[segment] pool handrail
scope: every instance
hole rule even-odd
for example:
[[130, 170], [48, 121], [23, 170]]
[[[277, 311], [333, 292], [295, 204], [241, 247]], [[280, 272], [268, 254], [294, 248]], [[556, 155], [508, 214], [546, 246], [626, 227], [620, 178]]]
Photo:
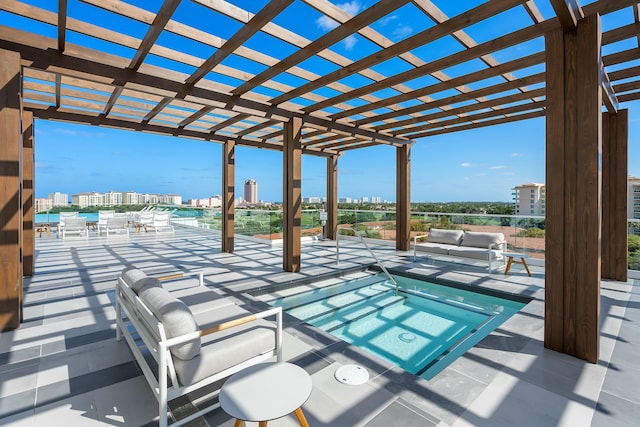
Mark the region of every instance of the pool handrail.
[[372, 250], [363, 238], [361, 234], [354, 228], [350, 227], [341, 227], [337, 229], [336, 242], [336, 264], [339, 264], [339, 246], [340, 230], [349, 230], [353, 231], [360, 241], [365, 247], [372, 256], [376, 262], [376, 263], [381, 269], [390, 281], [395, 287], [396, 297], [398, 294], [398, 284], [386, 268]]

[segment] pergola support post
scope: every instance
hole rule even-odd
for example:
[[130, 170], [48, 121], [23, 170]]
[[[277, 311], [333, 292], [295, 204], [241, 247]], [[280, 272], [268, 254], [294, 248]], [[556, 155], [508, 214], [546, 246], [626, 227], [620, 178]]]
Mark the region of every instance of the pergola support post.
[[616, 113], [603, 113], [602, 118], [603, 151], [602, 158], [602, 252], [602, 278], [610, 279], [627, 282], [628, 264], [627, 178], [628, 170], [628, 110], [621, 110]]
[[283, 270], [290, 272], [299, 272], [301, 267], [301, 193], [301, 157], [302, 153], [301, 144], [302, 119], [294, 117], [284, 124], [283, 171]]
[[34, 132], [33, 113], [30, 111], [22, 111], [23, 128], [22, 141], [23, 145], [22, 160], [22, 192], [23, 236], [22, 240], [23, 250], [23, 276], [32, 276], [34, 271], [34, 265], [35, 259], [34, 255], [35, 237], [34, 228], [35, 220], [34, 191], [35, 187], [34, 148]]
[[325, 206], [327, 214], [327, 218], [325, 226], [325, 238], [335, 240], [337, 236], [338, 204], [338, 155], [327, 157], [327, 169], [326, 180], [327, 178], [326, 202]]
[[21, 171], [22, 140], [21, 119], [21, 54], [0, 49], [0, 240], [0, 331], [12, 330], [19, 327], [22, 317], [22, 273], [21, 256], [22, 234]]
[[406, 251], [410, 250], [410, 175], [411, 157], [410, 152], [411, 146], [407, 144], [396, 148], [396, 249], [402, 251]]
[[234, 253], [234, 223], [235, 207], [234, 203], [235, 199], [235, 140], [228, 140], [222, 146], [222, 158], [223, 162], [222, 169], [222, 242], [221, 252]]
[[577, 29], [569, 31], [559, 29], [548, 32], [545, 37], [547, 78], [546, 147], [546, 232], [545, 275], [545, 319], [544, 344], [547, 348], [568, 354], [596, 364], [599, 357], [599, 332], [601, 248], [601, 187], [600, 166], [602, 116], [601, 69], [601, 36], [600, 17], [593, 15], [579, 21]]

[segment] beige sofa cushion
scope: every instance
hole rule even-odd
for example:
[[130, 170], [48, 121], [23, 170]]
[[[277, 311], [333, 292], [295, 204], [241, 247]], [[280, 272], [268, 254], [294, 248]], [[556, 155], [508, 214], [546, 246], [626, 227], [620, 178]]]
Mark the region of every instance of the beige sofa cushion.
[[476, 247], [483, 248], [487, 249], [491, 244], [496, 244], [504, 241], [504, 236], [502, 233], [476, 232], [468, 231], [464, 233], [462, 241], [460, 245], [467, 247]]
[[137, 294], [142, 287], [143, 286], [138, 286], [137, 282], [148, 277], [145, 273], [138, 269], [134, 266], [128, 266], [122, 271], [121, 276], [122, 278], [131, 288]]
[[[192, 359], [188, 360], [175, 359], [174, 363], [179, 381], [183, 385], [192, 384], [252, 358], [274, 351], [276, 344], [276, 330], [273, 323], [259, 319], [239, 326], [208, 335], [202, 337], [202, 345], [200, 353]], [[236, 305], [230, 305], [194, 315], [201, 329], [203, 329], [249, 315], [249, 312]]]
[[435, 243], [455, 245], [459, 245], [464, 233], [462, 230], [449, 230], [435, 229], [431, 229], [427, 238], [427, 242], [431, 243]]
[[[198, 331], [198, 326], [191, 312], [185, 303], [177, 299], [161, 287], [151, 286], [146, 286], [140, 292], [139, 297], [152, 312], [157, 319], [161, 322], [168, 338], [178, 337], [186, 334]], [[172, 355], [179, 359], [188, 360], [198, 355], [200, 351], [201, 342], [199, 337], [179, 346], [175, 346], [170, 349]]]

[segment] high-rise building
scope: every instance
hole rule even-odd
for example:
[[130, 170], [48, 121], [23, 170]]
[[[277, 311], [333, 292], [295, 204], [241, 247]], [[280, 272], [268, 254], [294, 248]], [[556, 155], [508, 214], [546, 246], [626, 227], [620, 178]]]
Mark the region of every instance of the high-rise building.
[[35, 198], [35, 212], [37, 213], [41, 212], [45, 212], [53, 207], [53, 200], [48, 198]]
[[247, 204], [253, 204], [258, 203], [258, 186], [257, 181], [251, 179], [247, 179], [244, 184], [244, 199]]
[[640, 178], [630, 176], [628, 177], [627, 200], [627, 215], [628, 219], [640, 219]]
[[526, 183], [513, 188], [513, 192], [515, 207], [515, 215], [525, 215], [544, 216], [546, 211], [546, 191], [545, 184], [535, 183]]
[[55, 206], [67, 206], [69, 201], [68, 194], [64, 193], [57, 192], [49, 194], [47, 198], [51, 200], [54, 207]]

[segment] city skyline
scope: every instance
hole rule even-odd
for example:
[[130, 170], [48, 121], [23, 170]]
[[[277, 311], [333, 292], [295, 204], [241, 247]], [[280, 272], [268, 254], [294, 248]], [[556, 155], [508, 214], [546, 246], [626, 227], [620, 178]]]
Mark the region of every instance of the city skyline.
[[[133, 189], [145, 193], [179, 194], [185, 199], [206, 197], [221, 193], [221, 144], [142, 133], [49, 121], [35, 120], [36, 142], [36, 198], [57, 191], [70, 194], [86, 191], [106, 192], [114, 188]], [[523, 182], [545, 182], [545, 127], [543, 118], [437, 136], [417, 141], [412, 150], [411, 200], [415, 202], [482, 201], [511, 201], [511, 189]], [[360, 198], [365, 195], [378, 195], [384, 200], [395, 201], [395, 149], [386, 145], [347, 152], [338, 161], [338, 197]], [[241, 184], [248, 179], [255, 179], [260, 185], [260, 199], [270, 202], [282, 201], [282, 154], [277, 151], [236, 146], [236, 170], [237, 196], [242, 196]], [[326, 162], [324, 158], [304, 155], [302, 159], [302, 197], [325, 197]], [[639, 113], [630, 109], [629, 175], [640, 176]]]

